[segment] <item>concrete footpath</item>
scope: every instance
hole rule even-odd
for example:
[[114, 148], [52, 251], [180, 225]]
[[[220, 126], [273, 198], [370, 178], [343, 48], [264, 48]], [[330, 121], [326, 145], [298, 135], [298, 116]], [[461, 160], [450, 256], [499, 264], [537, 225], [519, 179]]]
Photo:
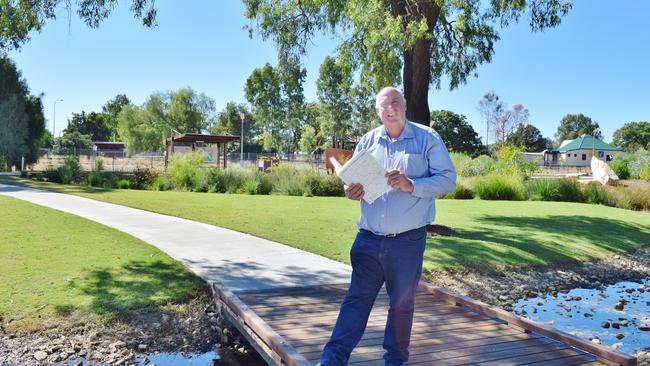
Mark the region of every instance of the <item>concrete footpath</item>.
[[[226, 229], [193, 221], [70, 195], [0, 184], [0, 194], [8, 196], [76, 215], [124, 232], [155, 246], [190, 269], [208, 282], [219, 282], [234, 291], [300, 286], [307, 286], [349, 282], [351, 267], [335, 261], [278, 243]], [[0, 215], [12, 214], [4, 211], [0, 205]]]

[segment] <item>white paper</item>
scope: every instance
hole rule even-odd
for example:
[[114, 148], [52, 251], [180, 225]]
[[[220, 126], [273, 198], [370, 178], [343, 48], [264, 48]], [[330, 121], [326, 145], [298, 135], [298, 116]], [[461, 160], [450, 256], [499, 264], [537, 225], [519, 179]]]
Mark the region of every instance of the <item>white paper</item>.
[[347, 186], [356, 183], [360, 183], [364, 189], [364, 195], [363, 199], [370, 204], [380, 197], [391, 188], [387, 183], [387, 179], [385, 175], [386, 171], [372, 155], [368, 150], [362, 150], [356, 154], [343, 166], [333, 157], [329, 158], [333, 165], [338, 176]]

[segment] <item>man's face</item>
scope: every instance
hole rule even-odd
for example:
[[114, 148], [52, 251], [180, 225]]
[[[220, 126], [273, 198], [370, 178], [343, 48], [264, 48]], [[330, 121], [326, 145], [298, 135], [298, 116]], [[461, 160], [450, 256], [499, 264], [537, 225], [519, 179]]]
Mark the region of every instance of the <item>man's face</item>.
[[404, 125], [406, 118], [406, 107], [402, 97], [398, 90], [389, 89], [379, 93], [376, 102], [376, 111], [382, 122], [387, 127], [398, 125]]

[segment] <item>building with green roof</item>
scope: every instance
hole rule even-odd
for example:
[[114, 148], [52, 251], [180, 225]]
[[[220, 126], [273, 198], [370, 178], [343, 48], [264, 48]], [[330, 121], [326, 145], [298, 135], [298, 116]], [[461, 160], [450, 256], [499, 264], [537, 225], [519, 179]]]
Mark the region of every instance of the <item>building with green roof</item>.
[[606, 143], [601, 140], [590, 135], [583, 134], [583, 135], [573, 140], [565, 140], [558, 149], [560, 153], [565, 165], [574, 166], [590, 166], [591, 157], [595, 156], [599, 159], [608, 162], [612, 160], [616, 154], [620, 153], [622, 149]]

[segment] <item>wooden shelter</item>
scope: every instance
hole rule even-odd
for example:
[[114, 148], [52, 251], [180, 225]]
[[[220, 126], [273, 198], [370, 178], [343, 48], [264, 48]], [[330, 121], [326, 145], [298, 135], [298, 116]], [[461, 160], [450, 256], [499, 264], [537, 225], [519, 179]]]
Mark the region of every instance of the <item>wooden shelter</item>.
[[182, 143], [191, 144], [191, 150], [194, 151], [198, 143], [209, 144], [217, 144], [216, 154], [217, 152], [216, 161], [217, 165], [219, 167], [221, 159], [220, 155], [223, 154], [223, 168], [227, 168], [227, 143], [241, 138], [239, 136], [227, 135], [213, 135], [203, 134], [183, 133], [183, 134], [173, 131], [172, 136], [166, 139], [165, 158], [165, 168], [168, 166], [170, 157], [173, 156], [175, 144]]

